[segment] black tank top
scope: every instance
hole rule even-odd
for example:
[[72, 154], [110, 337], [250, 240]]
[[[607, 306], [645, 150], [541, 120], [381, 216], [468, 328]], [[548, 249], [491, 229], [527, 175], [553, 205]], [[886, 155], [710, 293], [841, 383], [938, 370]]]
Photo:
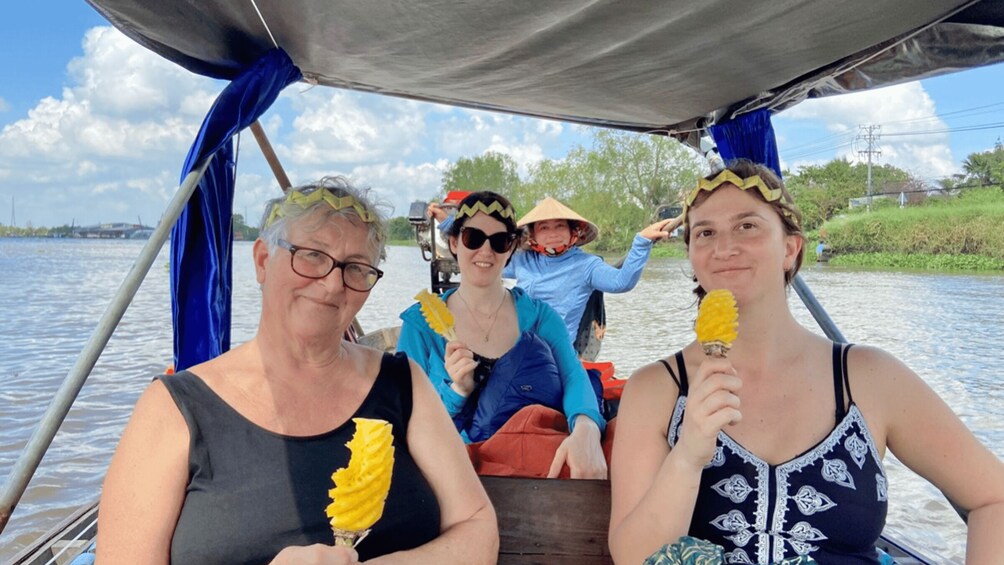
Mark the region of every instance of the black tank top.
[[[332, 544], [333, 536], [324, 510], [330, 502], [331, 474], [348, 463], [350, 452], [346, 446], [356, 427], [350, 420], [328, 433], [307, 437], [291, 437], [270, 432], [248, 421], [211, 390], [201, 379], [188, 371], [161, 379], [183, 414], [190, 432], [187, 492], [171, 544], [171, 564], [267, 564], [283, 548], [291, 545]], [[406, 436], [412, 409], [412, 389], [410, 368], [405, 355], [384, 355], [375, 384], [353, 417], [380, 418], [393, 424], [395, 458], [392, 482], [382, 518], [357, 548], [361, 560], [421, 545], [439, 536], [440, 514], [436, 497], [408, 451]]]
[[[847, 353], [851, 346], [834, 344], [832, 350], [835, 405], [835, 426], [827, 437], [797, 457], [778, 465], [769, 464], [747, 450], [723, 431], [718, 435], [715, 457], [704, 468], [689, 532], [691, 536], [711, 541], [725, 548], [725, 563], [771, 563], [801, 555], [808, 555], [822, 564], [878, 564], [877, 542], [885, 524], [888, 491], [885, 470], [871, 434], [851, 395], [847, 374]], [[680, 394], [671, 418], [667, 435], [671, 448], [678, 442], [689, 386], [683, 357], [681, 352], [676, 354], [679, 378], [667, 362], [662, 361], [679, 388]], [[850, 408], [845, 408], [845, 390]]]

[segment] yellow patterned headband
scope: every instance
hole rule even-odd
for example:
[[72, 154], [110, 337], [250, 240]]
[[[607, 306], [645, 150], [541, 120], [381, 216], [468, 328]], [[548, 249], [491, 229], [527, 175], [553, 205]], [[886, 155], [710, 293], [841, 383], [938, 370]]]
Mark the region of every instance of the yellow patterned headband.
[[270, 226], [277, 220], [285, 215], [284, 210], [285, 205], [292, 203], [303, 209], [307, 208], [322, 200], [335, 210], [341, 210], [352, 207], [363, 222], [370, 223], [376, 221], [376, 214], [365, 208], [353, 195], [337, 196], [328, 188], [322, 187], [307, 193], [291, 189], [284, 200], [273, 205], [272, 210], [265, 224], [266, 228]]
[[711, 192], [726, 184], [734, 185], [741, 190], [756, 188], [766, 202], [780, 201], [782, 214], [792, 220], [795, 224], [799, 225], [798, 217], [790, 208], [790, 203], [783, 201], [783, 191], [779, 188], [771, 188], [758, 174], [745, 178], [741, 178], [730, 170], [726, 169], [711, 179], [700, 179], [697, 187], [690, 192], [684, 202], [684, 225], [687, 225], [688, 210], [702, 191]]
[[498, 201], [494, 201], [490, 204], [479, 201], [472, 205], [466, 204], [460, 207], [456, 215], [457, 219], [465, 216], [469, 217], [473, 217], [476, 213], [481, 212], [490, 215], [496, 213], [503, 218], [508, 218], [515, 221], [515, 214], [512, 207], [505, 206]]

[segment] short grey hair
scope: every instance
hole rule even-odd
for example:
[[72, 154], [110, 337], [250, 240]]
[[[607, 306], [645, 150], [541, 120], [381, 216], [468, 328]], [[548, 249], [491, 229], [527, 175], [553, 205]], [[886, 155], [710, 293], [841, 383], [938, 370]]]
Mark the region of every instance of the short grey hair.
[[[318, 181], [289, 189], [285, 195], [267, 202], [260, 224], [259, 238], [268, 245], [269, 252], [273, 253], [278, 245], [278, 241], [287, 237], [290, 225], [308, 216], [317, 210], [325, 211], [320, 223], [315, 228], [332, 219], [342, 217], [368, 228], [367, 244], [378, 263], [386, 258], [386, 244], [388, 237], [387, 215], [382, 210], [388, 207], [371, 196], [372, 192], [369, 188], [362, 189], [354, 187], [347, 178], [341, 176], [325, 177]], [[305, 205], [297, 201], [298, 197], [306, 196], [323, 189], [336, 199], [350, 198], [352, 204], [337, 208], [324, 198], [317, 199]]]

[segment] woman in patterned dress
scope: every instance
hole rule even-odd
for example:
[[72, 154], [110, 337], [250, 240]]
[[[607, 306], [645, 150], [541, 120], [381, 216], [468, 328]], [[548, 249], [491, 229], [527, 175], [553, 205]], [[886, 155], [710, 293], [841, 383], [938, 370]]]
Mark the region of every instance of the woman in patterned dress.
[[687, 534], [722, 545], [727, 563], [771, 563], [806, 554], [821, 563], [879, 563], [875, 546], [886, 520], [888, 487], [882, 461], [888, 447], [899, 460], [943, 490], [955, 503], [969, 511], [967, 563], [992, 563], [1004, 552], [1004, 464], [974, 437], [947, 405], [917, 375], [889, 353], [872, 347], [836, 344], [802, 327], [790, 312], [786, 288], [802, 263], [804, 242], [798, 211], [777, 176], [764, 166], [742, 159], [701, 181], [686, 202], [684, 234], [700, 300], [708, 290], [726, 288], [735, 295], [739, 311], [738, 337], [726, 358], [709, 358], [695, 341], [680, 352], [639, 369], [625, 386], [611, 465], [612, 484], [611, 551], [617, 564], [639, 564], [662, 547]]

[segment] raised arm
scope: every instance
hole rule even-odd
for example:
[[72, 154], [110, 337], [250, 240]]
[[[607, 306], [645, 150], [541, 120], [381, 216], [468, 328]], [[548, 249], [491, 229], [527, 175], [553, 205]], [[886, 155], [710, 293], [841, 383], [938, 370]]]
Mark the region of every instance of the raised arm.
[[188, 475], [188, 456], [189, 434], [185, 421], [163, 383], [155, 380], [141, 396], [123, 433], [106, 475], [100, 503], [97, 560], [103, 565], [146, 563], [153, 565], [169, 563], [171, 542], [184, 498]]
[[594, 289], [610, 293], [618, 293], [630, 291], [637, 285], [652, 248], [652, 241], [636, 234], [633, 240], [632, 245], [621, 267], [615, 267], [610, 265], [598, 258], [595, 265], [591, 270], [589, 276], [589, 285]]
[[668, 238], [670, 233], [682, 223], [682, 217], [658, 221], [646, 227], [635, 236], [628, 254], [621, 267], [617, 268], [600, 261], [591, 272], [589, 282], [592, 288], [603, 292], [616, 293], [626, 292], [632, 290], [638, 282], [649, 257], [654, 242]]
[[415, 549], [383, 556], [366, 562], [373, 565], [412, 564], [445, 564], [472, 565], [493, 563], [497, 561], [499, 541], [496, 517], [489, 499], [475, 473], [460, 438], [429, 381], [419, 366], [412, 361], [413, 411], [409, 424], [407, 440], [412, 456], [435, 493], [441, 512], [441, 533], [436, 539]]
[[849, 352], [849, 372], [852, 390], [863, 390], [866, 394], [855, 394], [855, 399], [861, 406], [866, 418], [877, 419], [879, 427], [885, 431], [887, 446], [903, 463], [939, 488], [958, 505], [969, 510], [966, 564], [998, 563], [1004, 551], [1004, 499], [1004, 463], [980, 442], [947, 405], [924, 381], [895, 357], [879, 349], [859, 346]]

